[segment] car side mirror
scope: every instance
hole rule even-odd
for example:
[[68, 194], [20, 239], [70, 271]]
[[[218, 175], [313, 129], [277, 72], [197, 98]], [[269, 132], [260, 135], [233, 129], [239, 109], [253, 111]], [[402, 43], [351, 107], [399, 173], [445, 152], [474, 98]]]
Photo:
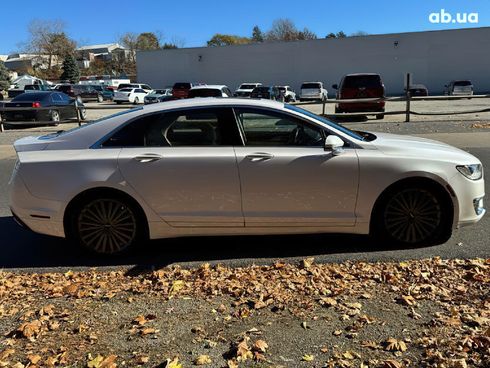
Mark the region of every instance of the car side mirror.
[[333, 84], [332, 87], [332, 88], [337, 90], [338, 89], [338, 85], [337, 84]]
[[342, 147], [344, 146], [344, 141], [340, 138], [338, 136], [332, 135], [328, 135], [325, 140], [324, 146], [324, 150], [327, 151], [331, 151], [333, 155], [338, 155], [342, 153], [344, 151]]

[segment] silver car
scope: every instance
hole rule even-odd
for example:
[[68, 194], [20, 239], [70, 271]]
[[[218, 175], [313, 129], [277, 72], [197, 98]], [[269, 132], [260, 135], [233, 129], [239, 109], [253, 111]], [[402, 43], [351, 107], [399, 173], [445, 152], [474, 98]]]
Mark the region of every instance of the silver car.
[[136, 108], [71, 130], [39, 137], [27, 137], [14, 142], [18, 158], [11, 180], [11, 210], [17, 221], [36, 232], [66, 238], [98, 253], [116, 253], [126, 250], [141, 240], [196, 235], [276, 234], [293, 233], [342, 233], [373, 234], [392, 242], [414, 245], [445, 242], [455, 227], [476, 223], [484, 214], [483, 202], [484, 186], [482, 164], [476, 157], [443, 143], [415, 137], [352, 131], [295, 106], [271, 101], [228, 98], [182, 100]]

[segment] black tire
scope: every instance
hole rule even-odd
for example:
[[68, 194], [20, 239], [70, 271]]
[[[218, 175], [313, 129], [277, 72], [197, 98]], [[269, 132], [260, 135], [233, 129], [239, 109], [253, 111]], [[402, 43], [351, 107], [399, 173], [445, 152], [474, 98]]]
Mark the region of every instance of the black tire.
[[116, 104], [120, 105], [121, 103], [122, 105], [122, 101], [116, 101]]
[[139, 104], [139, 98], [137, 97], [135, 97], [134, 102], [135, 105]]
[[144, 241], [147, 237], [146, 225], [141, 210], [135, 203], [124, 196], [110, 193], [112, 194], [90, 195], [81, 199], [71, 210], [68, 216], [68, 229], [67, 236], [69, 240], [94, 253], [104, 255], [113, 255], [125, 253], [131, 249], [139, 242]]
[[385, 193], [376, 207], [373, 216], [372, 229], [376, 237], [383, 241], [408, 246], [420, 246], [441, 244], [449, 239], [451, 235], [452, 208], [448, 203], [448, 199], [438, 190], [431, 186], [418, 186], [414, 184], [399, 186]]
[[384, 115], [382, 114], [377, 114], [376, 117], [377, 120], [380, 120], [384, 119]]
[[102, 95], [98, 95], [97, 98], [97, 102], [100, 103], [104, 101], [104, 99]]

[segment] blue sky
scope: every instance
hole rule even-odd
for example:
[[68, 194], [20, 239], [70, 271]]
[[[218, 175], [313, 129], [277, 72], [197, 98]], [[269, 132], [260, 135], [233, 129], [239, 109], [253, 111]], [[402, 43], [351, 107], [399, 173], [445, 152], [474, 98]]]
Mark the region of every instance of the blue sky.
[[[28, 39], [27, 26], [32, 19], [57, 19], [65, 22], [67, 33], [81, 45], [114, 42], [125, 32], [161, 31], [168, 41], [178, 40], [186, 47], [203, 46], [214, 33], [225, 33], [249, 36], [254, 24], [267, 31], [274, 19], [281, 18], [291, 18], [299, 28], [308, 27], [320, 37], [332, 32], [343, 31], [348, 34], [363, 31], [373, 34], [485, 26], [490, 26], [490, 0], [378, 0], [374, 1], [286, 0], [277, 1], [265, 0], [182, 0], [178, 1], [170, 0], [100, 0], [66, 1], [44, 0], [41, 6], [38, 0], [24, 0], [21, 7], [14, 1], [2, 2], [2, 30], [0, 38], [0, 54], [7, 54], [17, 50], [20, 43]], [[442, 10], [453, 14], [478, 12], [478, 24], [433, 24], [429, 22], [429, 14]]]

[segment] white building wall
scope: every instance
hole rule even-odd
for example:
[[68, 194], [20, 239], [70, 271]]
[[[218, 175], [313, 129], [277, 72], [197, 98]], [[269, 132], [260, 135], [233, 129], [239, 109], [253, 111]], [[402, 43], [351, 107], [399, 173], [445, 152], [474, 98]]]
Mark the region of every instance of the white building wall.
[[234, 90], [241, 82], [261, 82], [265, 84], [290, 85], [298, 91], [302, 81], [323, 81], [329, 92], [329, 96], [333, 97], [332, 84], [337, 83], [344, 74], [363, 72], [375, 72], [381, 74], [388, 94], [402, 94], [404, 86], [404, 76], [406, 72], [412, 73], [413, 83], [426, 84], [431, 95], [441, 93], [448, 82], [453, 79], [471, 79], [477, 93], [490, 91], [490, 27], [479, 28], [351, 37], [343, 39], [324, 39], [305, 41], [268, 43], [219, 47], [188, 48], [152, 51], [142, 51], [137, 53], [137, 74], [139, 83], [147, 83], [155, 87], [165, 87], [177, 82], [204, 82], [210, 84], [225, 84]]

